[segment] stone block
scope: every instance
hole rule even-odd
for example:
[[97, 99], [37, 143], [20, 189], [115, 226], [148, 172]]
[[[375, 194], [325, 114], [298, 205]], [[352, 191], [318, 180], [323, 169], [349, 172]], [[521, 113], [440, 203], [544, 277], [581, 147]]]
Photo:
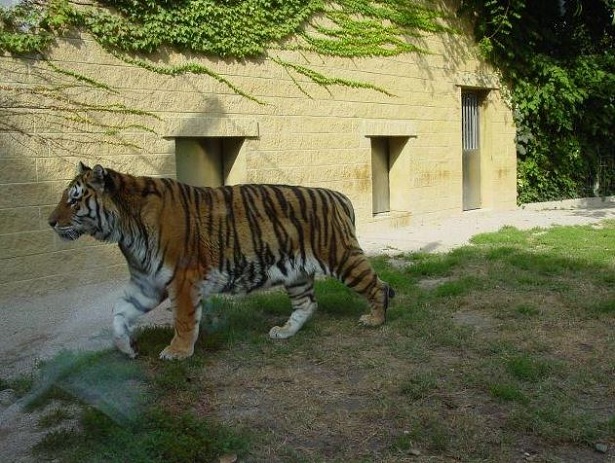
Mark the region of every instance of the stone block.
[[51, 252], [55, 250], [53, 232], [50, 227], [48, 231], [24, 231], [16, 233], [4, 234], [0, 234], [0, 261], [15, 257], [31, 255]]
[[259, 136], [259, 126], [256, 119], [248, 118], [242, 118], [222, 117], [218, 118], [206, 117], [175, 117], [167, 119], [167, 125], [164, 134], [165, 138], [180, 137], [234, 137], [255, 138]]
[[134, 155], [130, 156], [101, 156], [85, 159], [77, 157], [53, 158], [37, 159], [39, 175], [41, 181], [57, 180], [71, 180], [76, 175], [78, 163], [82, 161], [91, 167], [96, 164], [100, 164], [106, 167], [125, 173], [135, 175], [158, 176], [170, 176], [175, 174], [175, 157], [172, 155]]
[[0, 138], [0, 159], [12, 159], [17, 158], [21, 161], [34, 158], [41, 156], [48, 156], [49, 148], [47, 145], [40, 143], [40, 140], [27, 134], [23, 134], [15, 132], [3, 132]]
[[23, 183], [34, 182], [37, 180], [36, 169], [36, 164], [33, 160], [26, 158], [12, 158], [8, 159], [0, 159], [0, 184]]
[[4, 209], [0, 209], [0, 235], [19, 232], [25, 232], [39, 229], [39, 207], [34, 206], [32, 207], [16, 207]]
[[[25, 280], [19, 280], [6, 283], [0, 283], [0, 301], [15, 297], [21, 294], [26, 294], [30, 297], [35, 296], [40, 296], [57, 291], [70, 290], [80, 286], [96, 283], [102, 281], [117, 280], [119, 285], [123, 285], [123, 280], [128, 280], [128, 273], [125, 265], [118, 264], [111, 266], [99, 268], [96, 272], [73, 274], [56, 274], [43, 277]], [[103, 307], [101, 309], [111, 309], [111, 307]]]
[[95, 247], [80, 248], [15, 257], [3, 259], [3, 264], [0, 268], [0, 284], [43, 278], [48, 276], [62, 274], [68, 277], [88, 273], [95, 274], [98, 269], [119, 264], [123, 258], [117, 247], [106, 245], [100, 245]]
[[13, 208], [29, 206], [35, 206], [55, 204], [66, 186], [66, 182], [47, 182], [43, 183], [10, 184], [0, 185], [0, 209], [5, 208]]

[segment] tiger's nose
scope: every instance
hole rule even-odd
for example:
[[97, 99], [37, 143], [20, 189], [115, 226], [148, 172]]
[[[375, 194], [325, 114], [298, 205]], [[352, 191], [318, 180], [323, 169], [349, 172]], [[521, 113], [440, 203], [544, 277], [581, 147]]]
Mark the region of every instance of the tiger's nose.
[[56, 210], [53, 210], [48, 217], [48, 223], [53, 229], [58, 223], [59, 215]]

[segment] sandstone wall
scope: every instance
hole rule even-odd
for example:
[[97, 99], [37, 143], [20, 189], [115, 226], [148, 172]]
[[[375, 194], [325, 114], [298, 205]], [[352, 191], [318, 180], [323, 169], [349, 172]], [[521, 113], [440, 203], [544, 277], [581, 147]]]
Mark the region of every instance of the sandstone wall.
[[[201, 139], [208, 137], [239, 137], [244, 140], [232, 166], [231, 182], [269, 182], [331, 187], [346, 193], [355, 204], [360, 231], [373, 227], [412, 225], [413, 221], [462, 213], [461, 89], [475, 88], [481, 91], [481, 207], [496, 209], [516, 207], [516, 164], [512, 112], [504, 100], [499, 81], [491, 68], [481, 61], [475, 47], [463, 36], [436, 35], [423, 41], [430, 54], [377, 58], [346, 59], [314, 56], [285, 51], [272, 52], [270, 58], [252, 62], [209, 60], [172, 54], [161, 57], [161, 64], [172, 65], [198, 60], [264, 104], [237, 94], [223, 83], [204, 75], [163, 76], [125, 63], [108, 55], [86, 35], [60, 41], [51, 54], [51, 63], [108, 84], [112, 90], [79, 84], [74, 78], [52, 72], [46, 65], [27, 59], [0, 57], [0, 86], [11, 89], [3, 105], [0, 131], [0, 297], [17, 292], [41, 292], [125, 275], [124, 265], [117, 249], [85, 237], [74, 243], [60, 243], [45, 221], [74, 172], [77, 162], [96, 163], [131, 173], [158, 176], [176, 176], [176, 138]], [[397, 153], [390, 171], [391, 213], [374, 215], [372, 209], [372, 137], [388, 137]], [[275, 63], [271, 57], [302, 64], [327, 75], [371, 83], [387, 90], [393, 97], [372, 90], [339, 86], [323, 87]], [[101, 125], [94, 128], [78, 119], [76, 112], [65, 108], [92, 100], [110, 110], [93, 109], [87, 113]], [[72, 102], [50, 100], [40, 89], [50, 85], [51, 75], [65, 86], [61, 93], [72, 98]], [[117, 110], [118, 105], [151, 113], [148, 117]]]

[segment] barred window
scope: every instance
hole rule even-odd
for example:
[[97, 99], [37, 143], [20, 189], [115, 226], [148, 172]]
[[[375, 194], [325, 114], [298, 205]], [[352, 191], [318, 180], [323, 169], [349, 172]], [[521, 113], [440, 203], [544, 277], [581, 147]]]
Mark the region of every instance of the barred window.
[[470, 92], [464, 92], [462, 95], [462, 142], [464, 151], [475, 150], [479, 149], [479, 131], [478, 108], [478, 94]]

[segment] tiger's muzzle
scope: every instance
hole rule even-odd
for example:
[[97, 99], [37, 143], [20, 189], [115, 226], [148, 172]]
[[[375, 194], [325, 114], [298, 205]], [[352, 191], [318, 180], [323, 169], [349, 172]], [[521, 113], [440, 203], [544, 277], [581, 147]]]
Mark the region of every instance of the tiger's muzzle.
[[49, 224], [62, 240], [69, 241], [73, 241], [79, 238], [84, 232], [78, 230], [74, 227], [69, 225], [70, 226], [62, 226], [51, 216], [48, 221]]

